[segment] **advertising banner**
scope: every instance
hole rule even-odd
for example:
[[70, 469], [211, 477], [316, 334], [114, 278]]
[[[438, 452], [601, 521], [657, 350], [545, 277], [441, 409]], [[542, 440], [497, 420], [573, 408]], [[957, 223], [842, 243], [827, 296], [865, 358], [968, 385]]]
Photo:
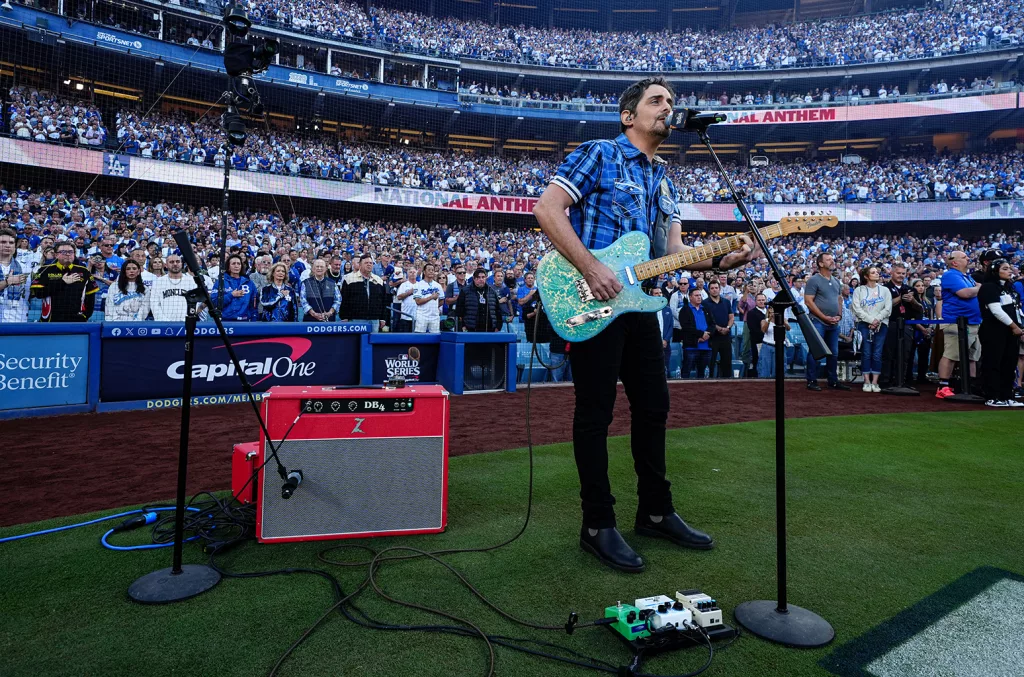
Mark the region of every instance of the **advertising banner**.
[[410, 344], [391, 343], [387, 344], [374, 344], [372, 348], [372, 384], [381, 384], [393, 377], [402, 376], [407, 382], [426, 383], [436, 383], [439, 348], [439, 343], [415, 343], [415, 335], [410, 335]]
[[85, 334], [51, 335], [0, 335], [0, 410], [25, 409], [54, 406], [87, 404], [88, 398], [89, 364], [89, 335]]
[[[324, 325], [228, 326], [233, 346], [245, 374], [254, 391], [262, 392], [274, 385], [352, 385], [359, 383], [360, 334], [368, 328], [365, 323], [338, 323], [334, 325]], [[184, 326], [146, 323], [104, 325], [101, 350], [100, 400], [106, 402], [153, 400], [181, 397], [184, 377]], [[197, 334], [193, 370], [192, 394], [198, 397], [236, 394], [242, 389], [234, 366], [214, 326], [200, 326]]]
[[1012, 109], [1017, 108], [1017, 93], [1011, 93], [888, 103], [865, 103], [858, 105], [842, 105], [766, 110], [749, 110], [725, 111], [728, 124], [776, 124], [848, 122], [924, 117], [940, 115], [972, 113]]

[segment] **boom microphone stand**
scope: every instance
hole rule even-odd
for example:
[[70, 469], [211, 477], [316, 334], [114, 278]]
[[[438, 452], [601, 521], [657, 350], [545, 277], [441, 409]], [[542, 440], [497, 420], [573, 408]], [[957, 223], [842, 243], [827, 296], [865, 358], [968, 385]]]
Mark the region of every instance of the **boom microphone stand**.
[[738, 605], [734, 611], [737, 622], [754, 635], [791, 647], [816, 647], [831, 643], [835, 633], [830, 624], [812, 611], [788, 603], [787, 596], [785, 398], [785, 316], [785, 308], [793, 308], [813, 359], [819, 360], [832, 354], [814, 327], [804, 308], [795, 302], [792, 291], [744, 202], [711, 144], [707, 131], [709, 125], [724, 120], [724, 116], [703, 114], [690, 110], [683, 113], [684, 119], [676, 118], [674, 127], [696, 132], [712, 158], [729, 189], [736, 205], [751, 231], [781, 289], [772, 303], [775, 314], [776, 369], [775, 380], [776, 418], [776, 502], [777, 524], [777, 573], [778, 601], [748, 601]]
[[[188, 312], [186, 319], [187, 332], [183, 394], [172, 566], [149, 573], [136, 580], [129, 588], [129, 596], [134, 601], [147, 604], [167, 603], [188, 599], [209, 590], [219, 582], [221, 575], [214, 569], [205, 565], [181, 565], [184, 534], [184, 522], [192, 373], [196, 325], [198, 318], [198, 303], [203, 301], [207, 305], [242, 386], [255, 413], [268, 444], [271, 438], [248, 380], [230, 341], [219, 312], [213, 305], [202, 272], [185, 230], [178, 230], [173, 236], [196, 284], [196, 289], [187, 293]], [[288, 471], [277, 457], [276, 449], [271, 445], [272, 458], [276, 461], [279, 476], [287, 482]]]

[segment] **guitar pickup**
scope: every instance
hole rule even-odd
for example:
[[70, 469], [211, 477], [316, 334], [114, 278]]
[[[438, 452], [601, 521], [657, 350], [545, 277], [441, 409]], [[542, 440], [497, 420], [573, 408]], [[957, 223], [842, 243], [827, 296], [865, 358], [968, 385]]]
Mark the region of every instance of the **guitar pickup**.
[[566, 324], [570, 327], [577, 327], [587, 323], [610, 317], [613, 313], [611, 306], [605, 306], [567, 319]]

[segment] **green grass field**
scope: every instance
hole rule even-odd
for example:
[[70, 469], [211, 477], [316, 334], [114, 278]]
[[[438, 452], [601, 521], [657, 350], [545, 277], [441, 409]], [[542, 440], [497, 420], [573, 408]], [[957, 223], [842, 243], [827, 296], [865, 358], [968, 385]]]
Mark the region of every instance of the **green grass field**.
[[[835, 626], [837, 637], [833, 646], [811, 651], [786, 650], [746, 635], [718, 655], [706, 675], [827, 675], [817, 662], [834, 650], [977, 567], [994, 566], [1023, 574], [1024, 520], [1020, 519], [1024, 416], [1016, 411], [951, 413], [802, 419], [789, 423], [789, 601], [817, 611]], [[572, 609], [584, 620], [600, 617], [607, 604], [697, 587], [717, 598], [728, 613], [742, 600], [775, 598], [774, 454], [773, 422], [673, 430], [669, 434], [669, 465], [678, 513], [716, 538], [717, 548], [709, 552], [688, 551], [631, 534], [636, 485], [626, 437], [612, 440], [612, 480], [622, 532], [648, 562], [647, 573], [630, 576], [605, 568], [578, 549], [578, 483], [569, 443], [535, 449], [536, 488], [533, 519], [523, 538], [493, 553], [456, 555], [447, 559], [496, 604], [519, 617], [546, 624], [563, 624]], [[323, 579], [297, 575], [248, 580], [228, 579], [204, 596], [171, 606], [143, 607], [128, 602], [126, 588], [137, 576], [169, 564], [170, 549], [129, 553], [104, 551], [97, 539], [109, 526], [94, 526], [0, 545], [0, 675], [260, 675], [331, 604], [331, 590]], [[282, 666], [282, 675], [485, 675], [488, 655], [481, 641], [435, 634], [363, 630], [335, 614]], [[528, 464], [525, 449], [451, 459], [448, 532], [438, 536], [360, 541], [375, 547], [406, 544], [425, 549], [484, 546], [501, 541], [519, 529], [525, 509]], [[518, 628], [487, 609], [441, 567], [424, 560], [385, 566], [379, 580], [390, 594], [466, 616], [490, 633], [550, 640], [619, 665], [627, 661], [626, 651], [606, 628], [581, 629], [572, 636]], [[315, 556], [331, 543], [243, 546], [224, 556], [220, 564], [237, 572], [289, 566], [328, 568], [351, 590], [362, 580], [365, 571], [324, 565]], [[498, 648], [496, 672], [503, 675], [582, 675], [591, 672]], [[424, 614], [387, 604], [368, 592], [357, 601], [372, 617], [393, 622], [440, 622]], [[685, 673], [703, 664], [705, 650], [694, 649], [651, 659], [645, 671], [664, 675]], [[0, 537], [81, 521], [89, 515], [0, 530]], [[186, 546], [186, 561], [203, 561], [197, 547]], [[124, 535], [119, 542], [142, 542], [149, 533]]]

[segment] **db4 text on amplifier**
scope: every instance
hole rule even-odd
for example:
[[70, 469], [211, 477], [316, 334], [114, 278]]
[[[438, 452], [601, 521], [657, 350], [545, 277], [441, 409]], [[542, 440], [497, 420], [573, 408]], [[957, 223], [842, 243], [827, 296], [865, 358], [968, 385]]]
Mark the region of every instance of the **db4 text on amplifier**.
[[[278, 456], [290, 475], [293, 486], [285, 487], [272, 458], [258, 474], [256, 537], [262, 543], [435, 533], [445, 530], [447, 519], [447, 498], [449, 395], [441, 386], [415, 386], [392, 388], [310, 387], [282, 386], [270, 388], [261, 403], [270, 437], [278, 449]], [[272, 451], [262, 431], [257, 465], [263, 465]]]

